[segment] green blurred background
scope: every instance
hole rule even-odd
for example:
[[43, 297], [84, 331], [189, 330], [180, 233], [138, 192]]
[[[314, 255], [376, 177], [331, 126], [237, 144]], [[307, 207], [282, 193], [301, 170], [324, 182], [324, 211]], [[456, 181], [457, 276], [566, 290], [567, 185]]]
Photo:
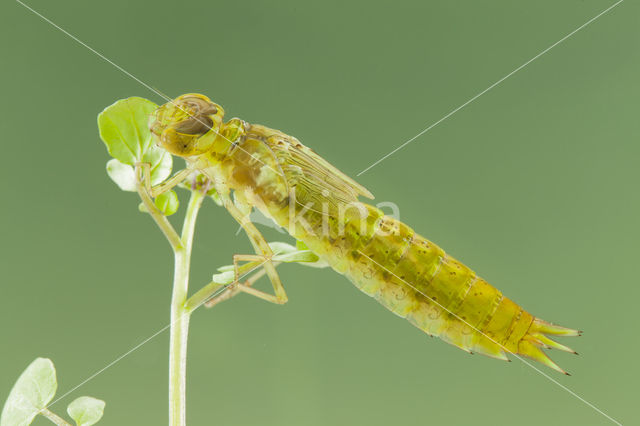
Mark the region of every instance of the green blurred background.
[[[637, 421], [638, 331], [639, 149], [638, 98], [640, 6], [628, 0], [359, 178], [382, 201], [393, 201], [401, 207], [401, 219], [469, 265], [497, 287], [541, 318], [586, 331], [583, 337], [569, 342], [581, 356], [552, 352], [553, 358], [574, 375], [567, 378], [543, 367], [544, 372], [625, 424]], [[599, 13], [613, 1], [398, 1], [394, 2], [66, 1], [31, 0], [28, 4], [153, 87], [173, 97], [186, 92], [203, 92], [225, 107], [227, 114], [280, 129], [297, 137], [352, 176]], [[0, 5], [2, 170], [0, 328], [0, 398], [3, 402], [18, 374], [37, 356], [51, 357], [58, 369], [60, 395], [167, 324], [173, 259], [167, 243], [148, 217], [138, 212], [136, 195], [119, 191], [105, 174], [106, 151], [97, 134], [96, 115], [119, 98], [137, 95], [162, 103], [161, 99], [12, 0]], [[335, 272], [288, 265], [280, 270], [291, 302], [279, 307], [245, 296], [193, 315], [188, 366], [188, 418], [190, 425], [538, 425], [606, 425], [608, 420], [518, 360], [509, 364], [466, 353], [426, 335], [381, 307]], [[88, 394], [107, 400], [104, 425], [166, 425], [168, 336], [164, 332], [51, 408], [60, 413], [73, 398]], [[248, 253], [250, 245], [227, 213], [210, 202], [201, 213], [195, 245], [192, 289], [207, 282], [215, 267], [230, 263], [232, 253]], [[283, 236], [266, 229], [270, 240]]]

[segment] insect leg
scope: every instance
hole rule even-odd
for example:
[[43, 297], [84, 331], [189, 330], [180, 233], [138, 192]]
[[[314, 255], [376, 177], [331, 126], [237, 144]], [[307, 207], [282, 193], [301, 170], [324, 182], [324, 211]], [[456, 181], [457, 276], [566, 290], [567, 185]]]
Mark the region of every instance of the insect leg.
[[257, 254], [261, 256], [264, 261], [263, 266], [272, 284], [275, 295], [268, 295], [258, 291], [250, 287], [239, 284], [238, 287], [241, 291], [249, 293], [268, 301], [279, 304], [283, 304], [287, 302], [288, 298], [272, 260], [273, 253], [264, 237], [253, 224], [247, 219], [247, 215], [242, 212], [241, 207], [236, 206], [229, 196], [229, 188], [218, 182], [213, 182], [224, 206], [239, 224], [242, 226]]
[[139, 163], [143, 173], [145, 190], [146, 189], [150, 196], [154, 198], [161, 194], [170, 190], [185, 180], [193, 171], [191, 168], [186, 168], [178, 172], [173, 176], [164, 182], [158, 185], [151, 187], [151, 171], [149, 163]]
[[[232, 287], [230, 286], [222, 292], [216, 296], [211, 298], [204, 303], [204, 307], [210, 308], [216, 305], [221, 302], [228, 300], [241, 292], [241, 290], [237, 287]], [[249, 278], [242, 283], [246, 287], [250, 287], [260, 278], [266, 274], [265, 268], [260, 268]]]
[[248, 255], [236, 254], [233, 256], [234, 274], [234, 281], [232, 286], [237, 287], [238, 290], [262, 299], [272, 303], [280, 304], [276, 296], [254, 288], [246, 283], [240, 283], [239, 280], [241, 276], [239, 268], [239, 262], [243, 261], [256, 262], [260, 262], [257, 266], [253, 266], [252, 270], [259, 268], [268, 262], [268, 258], [262, 255]]

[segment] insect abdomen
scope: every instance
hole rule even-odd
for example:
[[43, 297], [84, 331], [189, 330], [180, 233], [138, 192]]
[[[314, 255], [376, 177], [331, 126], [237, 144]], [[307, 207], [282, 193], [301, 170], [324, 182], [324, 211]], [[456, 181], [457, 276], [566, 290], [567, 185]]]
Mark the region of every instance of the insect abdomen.
[[553, 347], [568, 351], [572, 350], [549, 339], [545, 334], [578, 335], [577, 331], [549, 324], [531, 315], [477, 275], [469, 268], [444, 252], [440, 247], [417, 234], [408, 226], [388, 216], [372, 206], [362, 205], [369, 211], [364, 219], [348, 219], [340, 237], [312, 239], [306, 243], [313, 249], [323, 252], [323, 257], [338, 271], [344, 274], [360, 289], [377, 300], [387, 308], [429, 334], [440, 338], [468, 352], [476, 352], [500, 359], [507, 359], [506, 353], [523, 354], [564, 372], [539, 349]]

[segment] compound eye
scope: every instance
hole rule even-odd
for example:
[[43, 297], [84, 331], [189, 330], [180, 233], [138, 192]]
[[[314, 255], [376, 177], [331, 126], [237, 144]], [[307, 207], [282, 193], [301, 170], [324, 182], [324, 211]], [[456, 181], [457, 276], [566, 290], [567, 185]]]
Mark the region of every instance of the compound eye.
[[207, 116], [211, 115], [215, 115], [218, 113], [218, 109], [217, 107], [213, 105], [209, 105], [203, 112], [202, 110], [202, 114]]
[[182, 134], [191, 135], [200, 135], [204, 134], [210, 130], [213, 126], [213, 122], [210, 118], [201, 115], [197, 117], [192, 117], [179, 123], [175, 128], [176, 131]]

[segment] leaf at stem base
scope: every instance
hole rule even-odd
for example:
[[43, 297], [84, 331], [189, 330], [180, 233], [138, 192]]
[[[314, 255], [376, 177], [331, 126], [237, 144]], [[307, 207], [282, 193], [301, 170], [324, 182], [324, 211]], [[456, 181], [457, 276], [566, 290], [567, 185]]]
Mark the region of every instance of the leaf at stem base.
[[55, 367], [51, 360], [44, 358], [36, 358], [24, 371], [18, 379], [8, 397], [0, 417], [0, 426], [25, 426], [31, 424], [36, 415], [45, 408], [55, 395], [57, 388], [57, 383]]

